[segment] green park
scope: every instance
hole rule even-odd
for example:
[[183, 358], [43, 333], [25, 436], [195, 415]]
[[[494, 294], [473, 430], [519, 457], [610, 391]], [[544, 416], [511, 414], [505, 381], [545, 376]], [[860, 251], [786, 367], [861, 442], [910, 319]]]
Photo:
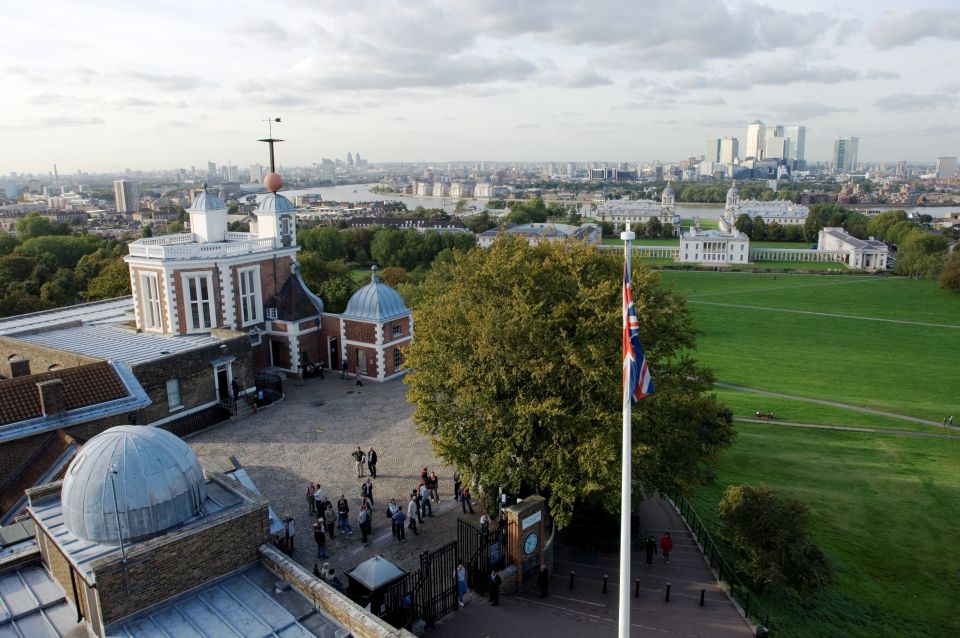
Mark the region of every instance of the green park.
[[[960, 443], [954, 430], [935, 425], [958, 409], [953, 367], [960, 348], [960, 298], [937, 287], [934, 281], [884, 277], [685, 272], [664, 271], [661, 282], [686, 295], [698, 334], [695, 357], [717, 377], [716, 397], [733, 411], [737, 437], [711, 466], [716, 480], [694, 490], [692, 501], [713, 536], [718, 526], [717, 507], [728, 485], [765, 485], [809, 508], [809, 532], [833, 568], [832, 582], [806, 601], [776, 589], [755, 596], [778, 636], [883, 636], [956, 635], [960, 629], [955, 607], [960, 593]], [[756, 412], [773, 413], [775, 421], [761, 422], [753, 418]]]

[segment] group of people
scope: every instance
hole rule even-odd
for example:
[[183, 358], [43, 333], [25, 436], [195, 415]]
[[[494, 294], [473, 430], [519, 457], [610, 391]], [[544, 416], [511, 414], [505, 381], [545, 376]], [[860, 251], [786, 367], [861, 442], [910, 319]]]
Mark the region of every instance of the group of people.
[[[669, 532], [665, 532], [660, 540], [660, 550], [666, 563], [670, 564], [670, 557], [673, 547], [673, 543]], [[653, 535], [649, 535], [645, 541], [646, 563], [649, 567], [653, 561], [653, 557], [657, 552], [657, 543]]]
[[359, 445], [356, 450], [351, 455], [356, 464], [357, 477], [361, 479], [364, 475], [363, 471], [365, 464], [368, 470], [369, 474], [372, 478], [377, 478], [377, 454], [372, 445], [366, 454]]
[[393, 536], [399, 541], [406, 541], [406, 529], [412, 531], [414, 535], [419, 535], [418, 524], [423, 524], [425, 518], [433, 517], [433, 502], [440, 503], [439, 488], [439, 479], [436, 472], [430, 472], [426, 466], [421, 471], [419, 485], [410, 492], [409, 499], [405, 505], [392, 497], [386, 507], [386, 515], [391, 521]]

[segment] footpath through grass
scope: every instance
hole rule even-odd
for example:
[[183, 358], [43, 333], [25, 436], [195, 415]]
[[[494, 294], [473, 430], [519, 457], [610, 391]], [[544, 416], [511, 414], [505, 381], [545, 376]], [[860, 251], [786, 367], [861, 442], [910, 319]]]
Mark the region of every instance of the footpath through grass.
[[889, 637], [960, 635], [960, 617], [957, 613], [960, 589], [960, 441], [783, 428], [741, 423], [737, 426], [738, 439], [716, 464], [717, 482], [699, 489], [693, 500], [703, 520], [716, 537], [716, 506], [728, 484], [766, 484], [810, 507], [812, 535], [834, 567], [835, 581], [807, 606], [772, 592], [760, 595], [762, 605], [771, 613], [771, 623], [777, 636], [802, 638]]
[[700, 334], [695, 355], [700, 362], [713, 370], [720, 381], [748, 387], [830, 400], [938, 421], [946, 415], [960, 413], [955, 385], [949, 382], [960, 347], [960, 300], [937, 288], [935, 282], [859, 276], [775, 275], [664, 271], [661, 279], [686, 293]]

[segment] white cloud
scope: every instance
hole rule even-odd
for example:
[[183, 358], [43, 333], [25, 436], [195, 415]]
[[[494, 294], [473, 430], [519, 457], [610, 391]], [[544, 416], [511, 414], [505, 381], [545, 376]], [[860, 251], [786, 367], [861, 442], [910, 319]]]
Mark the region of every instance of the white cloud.
[[942, 94], [895, 94], [875, 100], [874, 105], [883, 111], [894, 112], [913, 112], [927, 110], [932, 110], [944, 107], [952, 107], [958, 105], [958, 99], [954, 96]]
[[872, 25], [869, 31], [869, 40], [877, 49], [884, 50], [913, 45], [925, 38], [936, 38], [951, 41], [960, 40], [960, 9], [920, 9], [911, 10], [888, 11]]

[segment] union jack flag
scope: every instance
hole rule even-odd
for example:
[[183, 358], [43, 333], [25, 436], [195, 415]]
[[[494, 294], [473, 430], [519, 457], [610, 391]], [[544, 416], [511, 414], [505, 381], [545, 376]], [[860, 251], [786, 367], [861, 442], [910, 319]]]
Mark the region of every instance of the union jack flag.
[[639, 339], [639, 324], [633, 303], [630, 285], [630, 274], [625, 263], [624, 267], [623, 290], [623, 383], [625, 394], [629, 395], [633, 403], [653, 393], [654, 389], [649, 369], [642, 346]]

